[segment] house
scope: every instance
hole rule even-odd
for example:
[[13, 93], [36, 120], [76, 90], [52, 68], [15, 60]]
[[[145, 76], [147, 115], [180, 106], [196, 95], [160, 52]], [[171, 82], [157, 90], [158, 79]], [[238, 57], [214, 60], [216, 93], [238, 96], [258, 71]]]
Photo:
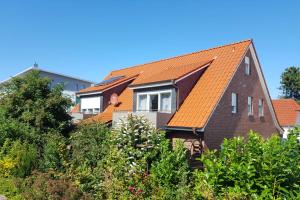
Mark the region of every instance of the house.
[[272, 100], [275, 111], [276, 114], [280, 125], [284, 131], [283, 138], [287, 138], [288, 133], [290, 129], [291, 129], [297, 125], [300, 125], [300, 105], [293, 99], [278, 99], [273, 101]]
[[77, 94], [80, 99], [80, 112], [91, 113], [95, 114], [85, 122], [101, 122], [110, 123], [115, 126], [126, 116], [131, 113], [143, 116], [151, 121], [155, 127], [165, 130], [170, 141], [182, 140], [187, 148], [191, 151], [191, 154], [199, 152], [204, 147], [211, 149], [218, 149], [224, 138], [231, 138], [235, 136], [245, 136], [250, 129], [261, 133], [265, 138], [282, 131], [278, 123], [258, 58], [252, 40], [247, 40], [239, 42], [157, 61], [113, 71], [101, 82], [92, 87], [80, 90]]
[[[41, 77], [46, 77], [50, 79], [51, 83], [50, 87], [52, 88], [58, 84], [63, 84], [64, 86], [63, 94], [71, 98], [74, 104], [76, 101], [76, 92], [83, 89], [90, 87], [94, 84], [93, 83], [92, 81], [85, 80], [62, 74], [49, 71], [41, 68], [35, 62], [34, 66], [30, 67], [19, 73], [11, 77], [21, 77], [30, 72], [34, 70], [40, 71], [39, 72]], [[1, 82], [0, 84], [2, 84], [10, 80], [12, 78], [10, 78], [6, 80]]]

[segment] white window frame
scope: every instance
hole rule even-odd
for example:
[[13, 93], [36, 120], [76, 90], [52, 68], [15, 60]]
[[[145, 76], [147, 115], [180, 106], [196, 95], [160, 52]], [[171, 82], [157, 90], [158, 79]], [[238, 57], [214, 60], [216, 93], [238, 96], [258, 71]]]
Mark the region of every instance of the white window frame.
[[93, 111], [94, 114], [96, 114], [100, 113], [100, 108], [94, 108]]
[[259, 99], [258, 105], [259, 117], [263, 117], [264, 115], [264, 100], [263, 99]]
[[[248, 116], [253, 116], [253, 97], [249, 96], [248, 96], [247, 104]], [[249, 108], [250, 106], [250, 110]]]
[[231, 96], [231, 112], [233, 113], [237, 113], [238, 108], [237, 104], [238, 105], [237, 93], [232, 93]]
[[[145, 111], [139, 111], [139, 108], [138, 108], [140, 96], [145, 95], [147, 96], [146, 106], [146, 112], [151, 112], [150, 109], [150, 95], [158, 95], [158, 112], [165, 113], [171, 113], [172, 111], [172, 91], [170, 90], [161, 90], [161, 91], [137, 92], [137, 96], [136, 109], [137, 112], [145, 112]], [[170, 106], [171, 110], [169, 111], [161, 111], [161, 94], [165, 94], [168, 93], [170, 94]], [[152, 111], [154, 112], [156, 111]]]
[[251, 73], [250, 58], [246, 56], [245, 57], [245, 73], [246, 75], [250, 75]]

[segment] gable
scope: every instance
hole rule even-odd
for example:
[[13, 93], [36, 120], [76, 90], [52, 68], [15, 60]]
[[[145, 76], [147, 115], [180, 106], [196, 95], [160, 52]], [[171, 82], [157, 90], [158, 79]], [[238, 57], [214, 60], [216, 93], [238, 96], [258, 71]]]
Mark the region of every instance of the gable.
[[179, 109], [175, 114], [168, 124], [169, 127], [185, 127], [202, 129], [206, 124], [208, 120], [229, 83], [237, 69], [238, 66], [244, 56], [246, 51], [251, 43], [251, 40], [242, 42], [226, 46], [221, 48], [217, 48], [207, 52], [203, 57], [208, 56], [214, 57], [215, 59], [207, 69], [198, 81], [194, 87], [186, 98], [183, 103]]
[[[259, 72], [256, 67], [253, 55], [251, 53], [251, 45], [245, 55], [250, 61], [250, 75], [246, 75], [245, 64], [246, 57], [243, 58], [229, 84], [204, 128], [204, 136], [208, 146], [215, 148], [220, 145], [225, 138], [230, 138], [238, 136], [243, 136], [247, 137], [249, 130], [255, 131], [261, 134], [264, 138], [268, 138], [273, 134], [278, 132], [278, 128], [274, 122], [270, 108], [268, 105], [267, 100], [269, 97], [264, 90], [259, 76]], [[232, 93], [237, 94], [237, 107], [236, 112], [232, 113]], [[253, 101], [253, 113], [249, 115], [248, 112], [248, 97], [252, 97]], [[263, 115], [259, 115], [259, 100], [262, 100], [263, 104]]]

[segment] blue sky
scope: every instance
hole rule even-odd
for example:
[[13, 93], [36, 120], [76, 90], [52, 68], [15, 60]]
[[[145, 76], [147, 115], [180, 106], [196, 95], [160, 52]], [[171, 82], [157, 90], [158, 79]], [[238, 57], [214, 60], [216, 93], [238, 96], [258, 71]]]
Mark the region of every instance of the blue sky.
[[189, 0], [185, 1], [137, 0], [120, 1], [64, 0], [14, 0], [0, 1], [0, 80], [6, 79], [32, 65], [36, 61], [42, 68], [99, 82], [111, 70], [191, 52], [215, 46], [246, 39], [253, 38], [272, 98], [276, 98], [279, 94], [280, 75], [286, 67], [294, 65], [300, 66], [300, 1], [229, 1]]

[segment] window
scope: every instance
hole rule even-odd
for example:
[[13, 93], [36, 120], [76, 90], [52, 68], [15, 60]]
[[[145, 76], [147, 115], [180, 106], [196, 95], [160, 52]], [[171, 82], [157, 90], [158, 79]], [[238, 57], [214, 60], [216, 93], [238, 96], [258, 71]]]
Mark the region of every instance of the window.
[[100, 109], [98, 108], [94, 108], [94, 114], [96, 114], [100, 112]]
[[82, 109], [82, 113], [86, 114], [87, 110], [88, 109]]
[[158, 91], [156, 92], [152, 92], [138, 93], [137, 96], [137, 106], [136, 110], [139, 111], [152, 111], [157, 112], [155, 111], [166, 112], [171, 112], [171, 91]]
[[251, 115], [253, 115], [253, 97], [248, 97], [248, 113], [249, 117]]
[[250, 61], [249, 57], [245, 57], [245, 73], [246, 75], [250, 75]]
[[264, 115], [264, 107], [263, 109], [264, 105], [263, 99], [259, 99], [258, 107], [259, 111], [259, 117], [263, 117]]
[[171, 93], [161, 93], [160, 111], [163, 112], [171, 112]]
[[92, 114], [93, 113], [93, 109], [88, 109], [88, 114]]
[[158, 111], [158, 94], [151, 94], [150, 97], [150, 111]]
[[236, 93], [232, 93], [231, 102], [231, 108], [232, 106], [231, 112], [233, 113], [237, 113], [237, 94]]
[[146, 111], [147, 109], [147, 95], [138, 95], [138, 106], [137, 110], [142, 111]]

